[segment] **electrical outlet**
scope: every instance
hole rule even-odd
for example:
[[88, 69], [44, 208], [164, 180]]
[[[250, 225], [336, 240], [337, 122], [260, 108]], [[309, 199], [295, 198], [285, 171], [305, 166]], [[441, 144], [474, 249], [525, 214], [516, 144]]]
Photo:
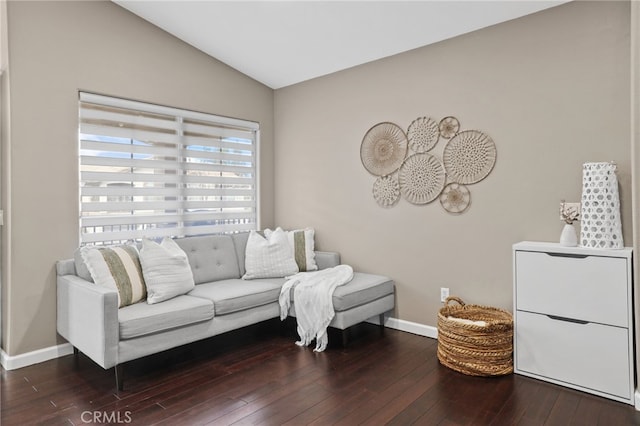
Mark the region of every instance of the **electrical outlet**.
[[449, 288], [441, 288], [440, 291], [440, 296], [441, 302], [445, 302], [447, 297], [449, 297]]

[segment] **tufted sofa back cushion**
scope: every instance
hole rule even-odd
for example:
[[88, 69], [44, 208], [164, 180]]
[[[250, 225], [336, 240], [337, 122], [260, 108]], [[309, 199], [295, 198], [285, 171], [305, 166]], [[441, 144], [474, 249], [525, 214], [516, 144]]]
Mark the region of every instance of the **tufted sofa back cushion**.
[[179, 238], [174, 241], [184, 250], [187, 255], [194, 279], [196, 285], [203, 283], [241, 277], [240, 269], [233, 239], [230, 235], [209, 235], [202, 236]]

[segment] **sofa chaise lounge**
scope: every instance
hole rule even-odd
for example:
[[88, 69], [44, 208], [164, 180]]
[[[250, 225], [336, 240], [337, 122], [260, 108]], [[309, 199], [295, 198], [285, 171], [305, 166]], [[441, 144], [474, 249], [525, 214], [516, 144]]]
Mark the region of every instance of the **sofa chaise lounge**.
[[[74, 346], [74, 352], [81, 352], [105, 369], [115, 367], [117, 389], [123, 390], [122, 365], [129, 361], [280, 316], [279, 294], [285, 278], [243, 280], [245, 252], [249, 232], [227, 235], [213, 235], [181, 238], [174, 240], [187, 255], [196, 286], [189, 293], [155, 304], [149, 304], [144, 301], [118, 309], [118, 295], [115, 290], [92, 283], [90, 274], [79, 258], [59, 261], [57, 265], [57, 332]], [[355, 272], [351, 282], [337, 288], [332, 297], [335, 315], [329, 326], [342, 330], [379, 315], [382, 328], [385, 313], [393, 309], [395, 304], [394, 281], [384, 276]], [[331, 252], [314, 252], [319, 270], [340, 264], [339, 254]], [[295, 317], [295, 299], [288, 314]]]

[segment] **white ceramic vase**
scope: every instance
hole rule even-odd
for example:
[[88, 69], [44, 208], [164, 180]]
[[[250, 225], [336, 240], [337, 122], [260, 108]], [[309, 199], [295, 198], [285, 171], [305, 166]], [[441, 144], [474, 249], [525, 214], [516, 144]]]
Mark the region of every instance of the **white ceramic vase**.
[[560, 240], [560, 245], [568, 247], [576, 247], [578, 243], [578, 239], [577, 234], [575, 227], [571, 224], [565, 223], [561, 233]]

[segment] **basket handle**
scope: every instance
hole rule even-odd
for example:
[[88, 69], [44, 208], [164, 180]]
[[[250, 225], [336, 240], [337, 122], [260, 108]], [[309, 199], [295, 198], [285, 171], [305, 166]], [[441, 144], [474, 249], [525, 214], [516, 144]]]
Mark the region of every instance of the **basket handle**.
[[465, 302], [460, 298], [456, 296], [450, 296], [446, 298], [444, 303], [446, 307], [447, 306], [448, 306], [450, 301], [454, 301], [458, 303], [459, 305], [464, 306], [465, 306]]

